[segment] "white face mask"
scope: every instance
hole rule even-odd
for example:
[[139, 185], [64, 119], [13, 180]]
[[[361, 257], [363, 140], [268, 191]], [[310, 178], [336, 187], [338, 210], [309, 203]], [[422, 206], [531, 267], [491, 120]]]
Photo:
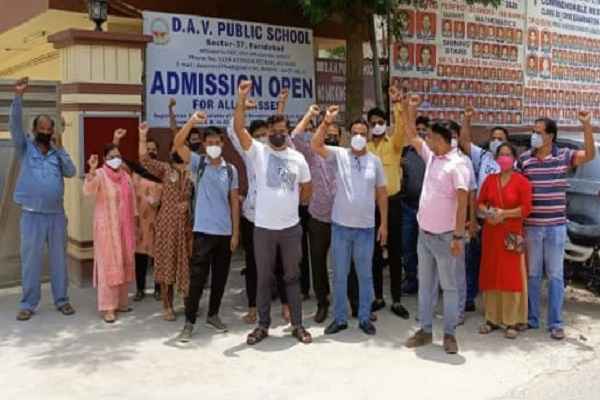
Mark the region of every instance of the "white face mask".
[[380, 136], [386, 133], [387, 128], [385, 123], [380, 125], [379, 124], [375, 125], [371, 130], [372, 135], [376, 136]]
[[458, 140], [456, 138], [452, 138], [451, 141], [451, 146], [454, 150], [455, 149], [458, 147]]
[[357, 134], [352, 137], [351, 142], [351, 147], [356, 151], [362, 151], [365, 147], [367, 143], [367, 141], [365, 137], [359, 134]]
[[122, 159], [120, 158], [112, 158], [114, 159], [107, 160], [106, 163], [111, 169], [116, 170], [120, 167], [122, 163]]
[[495, 139], [491, 141], [489, 145], [489, 149], [493, 156], [496, 156], [498, 148], [502, 143], [502, 141], [497, 139]]
[[531, 136], [531, 147], [535, 149], [538, 149], [542, 147], [544, 143], [543, 140], [542, 136], [538, 133], [533, 133]]
[[206, 147], [206, 152], [208, 156], [212, 159], [216, 159], [220, 157], [222, 152], [222, 150], [220, 146], [212, 145]]

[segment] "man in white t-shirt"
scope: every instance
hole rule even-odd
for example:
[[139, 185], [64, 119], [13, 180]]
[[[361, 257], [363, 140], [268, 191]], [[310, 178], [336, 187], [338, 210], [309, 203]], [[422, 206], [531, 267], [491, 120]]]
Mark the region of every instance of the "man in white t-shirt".
[[252, 87], [251, 81], [241, 81], [234, 116], [234, 130], [245, 153], [254, 167], [256, 192], [254, 246], [257, 269], [257, 304], [259, 319], [257, 328], [248, 335], [247, 342], [251, 346], [266, 338], [270, 327], [271, 285], [274, 277], [277, 249], [281, 252], [287, 293], [291, 311], [292, 335], [303, 343], [310, 343], [312, 339], [311, 334], [302, 327], [302, 311], [299, 263], [302, 251], [301, 247], [302, 231], [298, 210], [300, 201], [306, 202], [311, 197], [311, 178], [308, 164], [302, 154], [288, 147], [289, 130], [286, 118], [280, 114], [274, 115], [267, 120], [268, 130], [268, 145], [253, 139], [245, 128], [245, 117], [246, 107], [253, 102], [249, 97]]
[[[387, 243], [388, 199], [385, 176], [382, 163], [379, 158], [367, 150], [368, 124], [360, 119], [351, 124], [351, 149], [325, 145], [325, 134], [328, 125], [333, 124], [339, 108], [334, 106], [328, 109], [325, 119], [312, 139], [311, 144], [313, 151], [327, 160], [334, 160], [336, 164], [335, 194], [332, 212], [332, 247], [335, 264], [334, 276], [335, 318], [325, 331], [326, 334], [335, 334], [347, 328], [347, 302], [346, 297], [348, 276], [353, 258], [359, 283], [359, 328], [368, 335], [373, 335], [377, 332], [370, 320], [371, 306], [374, 295], [373, 291], [372, 256], [376, 238], [383, 247]], [[381, 215], [381, 225], [375, 233], [375, 200]]]

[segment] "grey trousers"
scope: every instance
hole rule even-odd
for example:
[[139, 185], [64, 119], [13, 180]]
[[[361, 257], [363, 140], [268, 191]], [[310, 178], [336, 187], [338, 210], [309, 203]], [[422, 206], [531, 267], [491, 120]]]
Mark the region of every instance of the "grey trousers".
[[299, 263], [302, 256], [302, 228], [299, 224], [290, 228], [279, 230], [272, 230], [256, 227], [254, 231], [254, 247], [257, 270], [257, 305], [259, 321], [258, 323], [261, 328], [268, 329], [271, 323], [270, 309], [272, 299], [271, 295], [272, 283], [275, 277], [277, 247], [280, 249], [283, 266], [283, 278], [290, 308], [292, 326], [297, 327], [302, 326], [302, 306], [300, 284], [300, 272]]

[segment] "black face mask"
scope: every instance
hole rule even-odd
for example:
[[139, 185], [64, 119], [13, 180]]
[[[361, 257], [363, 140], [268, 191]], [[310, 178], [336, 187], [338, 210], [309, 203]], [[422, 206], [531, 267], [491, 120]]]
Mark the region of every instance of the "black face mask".
[[325, 144], [329, 146], [339, 146], [339, 140], [335, 137], [326, 137], [324, 141]]
[[285, 144], [286, 140], [286, 135], [283, 133], [277, 133], [270, 136], [269, 135], [269, 140], [272, 145], [276, 148], [280, 148], [281, 147]]
[[48, 146], [50, 145], [52, 136], [47, 134], [40, 133], [36, 133], [35, 136], [35, 141], [42, 145]]
[[200, 143], [191, 143], [190, 142], [189, 147], [192, 152], [198, 152], [198, 151], [200, 148]]
[[154, 160], [156, 160], [158, 157], [157, 153], [151, 152], [147, 154], [149, 155], [149, 157]]
[[176, 164], [183, 164], [184, 162], [182, 158], [181, 158], [177, 152], [173, 152], [175, 153], [171, 153], [171, 162], [175, 163]]

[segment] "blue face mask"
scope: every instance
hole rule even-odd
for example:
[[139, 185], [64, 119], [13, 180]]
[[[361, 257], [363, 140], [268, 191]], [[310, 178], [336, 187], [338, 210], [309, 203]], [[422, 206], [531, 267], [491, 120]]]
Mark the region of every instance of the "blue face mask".
[[533, 132], [530, 139], [531, 148], [538, 149], [542, 147], [544, 143], [542, 135], [536, 132]]

